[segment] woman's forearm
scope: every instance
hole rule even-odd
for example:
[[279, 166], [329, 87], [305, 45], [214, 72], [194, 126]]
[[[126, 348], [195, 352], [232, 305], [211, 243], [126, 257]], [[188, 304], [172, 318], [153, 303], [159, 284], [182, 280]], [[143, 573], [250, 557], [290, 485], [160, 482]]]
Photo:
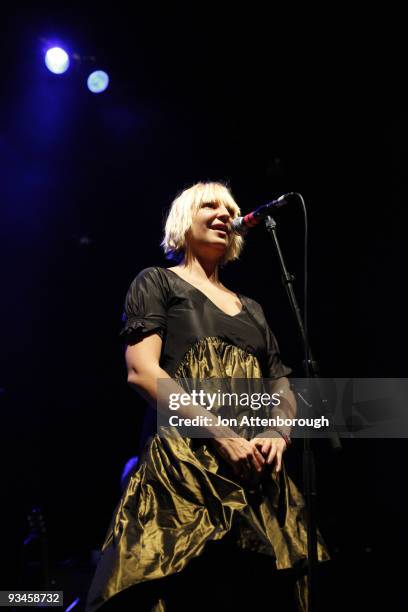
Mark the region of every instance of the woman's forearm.
[[191, 419], [195, 417], [207, 417], [202, 419], [203, 425], [200, 429], [210, 438], [228, 438], [237, 437], [236, 433], [228, 427], [214, 424], [216, 420], [215, 415], [198, 403], [187, 399], [188, 393], [173, 379], [169, 376], [167, 372], [158, 366], [154, 365], [139, 373], [131, 370], [128, 376], [128, 384], [133, 388], [155, 409], [162, 413], [166, 418], [175, 414], [169, 407], [171, 394], [184, 395], [185, 403], [178, 402], [177, 415], [181, 418]]
[[[284, 420], [289, 419], [291, 420], [295, 418], [297, 413], [297, 405], [295, 396], [291, 389], [289, 380], [285, 377], [284, 377], [275, 381], [269, 381], [269, 389], [271, 393], [279, 393], [280, 403], [272, 408], [271, 413], [271, 417], [276, 419], [279, 417]], [[283, 432], [286, 436], [290, 436], [291, 430], [292, 429], [290, 425], [282, 425], [276, 427], [276, 431]]]

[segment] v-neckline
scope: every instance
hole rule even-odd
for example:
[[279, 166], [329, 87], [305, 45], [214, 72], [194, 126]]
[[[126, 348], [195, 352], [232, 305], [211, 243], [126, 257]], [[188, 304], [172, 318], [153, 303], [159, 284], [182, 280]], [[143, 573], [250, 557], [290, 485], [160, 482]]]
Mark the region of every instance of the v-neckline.
[[172, 270], [168, 268], [161, 268], [170, 272], [185, 283], [191, 287], [199, 293], [206, 298], [207, 301], [211, 304], [218, 310], [226, 316], [232, 318], [238, 317], [245, 309], [245, 305], [239, 293], [235, 293], [238, 299], [241, 304], [241, 310], [237, 313], [235, 315], [231, 315], [227, 313], [221, 308], [202, 291], [188, 281], [187, 281], [178, 274]]

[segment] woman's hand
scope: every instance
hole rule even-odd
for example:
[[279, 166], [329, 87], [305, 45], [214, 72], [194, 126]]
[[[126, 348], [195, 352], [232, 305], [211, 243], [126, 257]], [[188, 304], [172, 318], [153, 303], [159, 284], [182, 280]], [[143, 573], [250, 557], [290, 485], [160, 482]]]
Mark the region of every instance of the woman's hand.
[[258, 448], [250, 442], [243, 438], [237, 437], [231, 438], [213, 438], [212, 441], [213, 446], [219, 455], [226, 460], [233, 470], [236, 475], [247, 483], [253, 485], [257, 484], [260, 481], [263, 470], [265, 464], [265, 460]]
[[275, 472], [280, 472], [282, 465], [282, 456], [287, 447], [286, 441], [279, 435], [279, 437], [254, 438], [250, 442], [251, 446], [257, 449], [262, 455], [266, 462], [266, 465], [271, 465], [275, 459]]

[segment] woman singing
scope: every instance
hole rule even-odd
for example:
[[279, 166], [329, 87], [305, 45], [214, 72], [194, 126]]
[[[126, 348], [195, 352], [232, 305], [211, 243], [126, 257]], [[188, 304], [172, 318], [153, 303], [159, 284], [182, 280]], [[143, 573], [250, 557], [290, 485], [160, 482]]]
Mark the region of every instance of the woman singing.
[[[290, 441], [287, 430], [269, 431], [254, 438], [248, 429], [238, 436], [226, 427], [216, 431], [210, 424], [205, 438], [165, 438], [154, 432], [146, 444], [138, 469], [130, 480], [114, 515], [88, 598], [88, 609], [168, 612], [189, 610], [247, 610], [259, 605], [266, 610], [292, 610], [290, 600], [281, 600], [273, 577], [298, 565], [307, 557], [303, 499], [285, 471], [282, 457]], [[178, 264], [171, 268], [151, 267], [140, 272], [130, 286], [125, 303], [126, 322], [121, 333], [125, 340], [128, 381], [153, 407], [157, 406], [159, 381], [166, 379], [177, 387], [187, 380], [223, 379], [272, 379], [272, 389], [278, 390], [285, 399], [286, 414], [295, 415], [295, 400], [286, 377], [291, 371], [281, 363], [277, 342], [258, 303], [225, 287], [219, 278], [219, 266], [239, 257], [243, 239], [231, 232], [231, 221], [241, 213], [229, 190], [221, 183], [199, 183], [182, 192], [173, 202], [166, 223], [163, 245], [166, 256]], [[304, 582], [301, 578], [295, 588], [298, 607], [304, 609]], [[192, 416], [206, 409], [187, 405], [178, 413]], [[319, 535], [319, 559], [326, 559], [327, 555]]]

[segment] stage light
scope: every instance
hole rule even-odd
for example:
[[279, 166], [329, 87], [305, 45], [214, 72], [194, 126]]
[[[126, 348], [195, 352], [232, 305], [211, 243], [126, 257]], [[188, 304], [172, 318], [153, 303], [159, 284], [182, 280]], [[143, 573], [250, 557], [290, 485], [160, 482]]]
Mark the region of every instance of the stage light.
[[45, 55], [45, 63], [47, 67], [52, 73], [57, 74], [61, 74], [65, 72], [69, 67], [70, 62], [68, 54], [60, 47], [55, 47], [48, 49]]
[[100, 93], [106, 90], [108, 86], [109, 82], [109, 78], [106, 72], [98, 70], [91, 73], [88, 78], [87, 83], [88, 88], [91, 92], [96, 93]]

